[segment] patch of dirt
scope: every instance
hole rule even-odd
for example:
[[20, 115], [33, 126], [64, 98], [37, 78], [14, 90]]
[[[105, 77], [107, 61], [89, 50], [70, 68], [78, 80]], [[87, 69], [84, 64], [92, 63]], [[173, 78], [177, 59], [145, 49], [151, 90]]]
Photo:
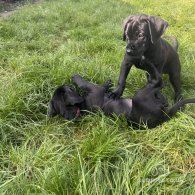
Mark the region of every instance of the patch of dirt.
[[5, 11], [2, 13], [0, 13], [0, 17], [7, 17], [13, 14], [15, 11]]
[[17, 9], [26, 4], [26, 3], [30, 3], [34, 4], [35, 3], [39, 3], [43, 1], [44, 0], [27, 0], [29, 1], [25, 0], [0, 0], [0, 17], [4, 18], [8, 17], [14, 13], [16, 9]]

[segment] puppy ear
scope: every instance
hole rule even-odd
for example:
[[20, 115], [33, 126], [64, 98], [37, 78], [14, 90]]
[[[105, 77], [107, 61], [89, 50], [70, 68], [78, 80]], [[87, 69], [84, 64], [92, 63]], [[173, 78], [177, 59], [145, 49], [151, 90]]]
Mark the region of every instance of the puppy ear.
[[147, 21], [148, 23], [149, 31], [151, 39], [152, 44], [154, 44], [161, 36], [164, 32], [168, 26], [168, 23], [164, 20], [159, 17], [155, 16], [149, 16]]
[[52, 99], [49, 103], [48, 110], [48, 115], [49, 117], [53, 117], [57, 115], [57, 113], [53, 104], [53, 103]]
[[131, 15], [129, 16], [128, 17], [124, 19], [123, 24], [123, 41], [126, 41], [126, 36], [127, 32], [126, 31], [128, 30], [127, 26], [128, 28], [129, 24], [132, 20], [134, 16]]

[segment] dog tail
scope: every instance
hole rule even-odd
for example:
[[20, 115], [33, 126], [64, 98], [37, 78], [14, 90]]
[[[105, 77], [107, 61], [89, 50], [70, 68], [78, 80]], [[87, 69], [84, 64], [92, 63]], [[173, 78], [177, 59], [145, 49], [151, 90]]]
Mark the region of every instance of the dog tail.
[[176, 52], [178, 49], [179, 45], [177, 40], [176, 37], [172, 36], [171, 36], [165, 35], [167, 36], [163, 36], [163, 38], [171, 40], [173, 44], [172, 46], [175, 50]]
[[177, 111], [181, 108], [186, 104], [193, 103], [195, 103], [195, 98], [191, 98], [193, 99], [186, 99], [179, 101], [175, 104], [173, 106], [168, 112], [167, 115], [167, 120], [175, 115]]

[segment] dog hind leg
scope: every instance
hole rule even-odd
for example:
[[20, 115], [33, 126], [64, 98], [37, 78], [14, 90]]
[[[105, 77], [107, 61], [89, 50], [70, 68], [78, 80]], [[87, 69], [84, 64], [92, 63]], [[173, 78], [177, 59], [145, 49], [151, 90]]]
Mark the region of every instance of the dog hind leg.
[[83, 79], [83, 77], [78, 74], [76, 74], [72, 76], [72, 80], [80, 89], [90, 91], [90, 89], [94, 87], [94, 84], [91, 83]]

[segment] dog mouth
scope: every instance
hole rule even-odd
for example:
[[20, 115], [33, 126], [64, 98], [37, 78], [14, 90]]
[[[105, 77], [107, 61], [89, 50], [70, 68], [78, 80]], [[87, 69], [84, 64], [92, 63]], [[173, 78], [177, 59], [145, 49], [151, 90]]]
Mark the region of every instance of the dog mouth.
[[76, 104], [72, 105], [66, 105], [65, 112], [65, 116], [64, 114], [65, 119], [72, 120], [77, 119], [81, 116], [81, 112], [80, 105], [78, 104], [74, 105]]
[[126, 53], [131, 56], [134, 57], [138, 57], [138, 58], [142, 56], [143, 52], [141, 51], [134, 50], [127, 48], [126, 49]]

